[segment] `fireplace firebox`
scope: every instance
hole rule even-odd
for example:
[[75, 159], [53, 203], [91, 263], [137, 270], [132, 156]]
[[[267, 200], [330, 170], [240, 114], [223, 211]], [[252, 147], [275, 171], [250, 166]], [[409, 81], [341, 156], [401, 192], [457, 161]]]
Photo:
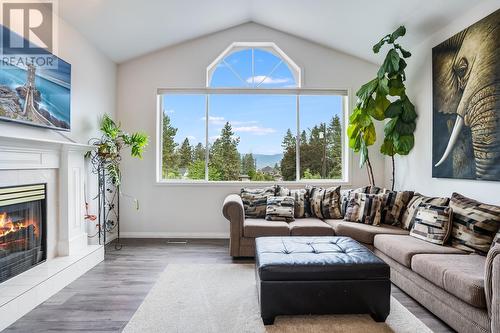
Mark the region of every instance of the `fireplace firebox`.
[[46, 184], [34, 184], [29, 185], [6, 187], [0, 188], [0, 283], [29, 269], [45, 261], [47, 256], [46, 243]]

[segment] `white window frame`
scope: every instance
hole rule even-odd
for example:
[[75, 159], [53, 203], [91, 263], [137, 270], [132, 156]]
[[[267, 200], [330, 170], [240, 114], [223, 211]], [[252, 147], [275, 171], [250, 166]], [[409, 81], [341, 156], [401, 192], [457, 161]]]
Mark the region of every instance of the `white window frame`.
[[[157, 126], [156, 141], [157, 145], [156, 182], [161, 185], [236, 185], [240, 187], [244, 184], [259, 185], [268, 185], [277, 181], [253, 181], [249, 182], [235, 181], [212, 181], [208, 180], [208, 164], [209, 152], [206, 148], [205, 171], [205, 180], [164, 179], [162, 173], [162, 140], [163, 98], [166, 95], [203, 95], [206, 97], [205, 101], [205, 147], [208, 147], [208, 120], [210, 95], [221, 94], [247, 94], [245, 95], [256, 94], [285, 95], [296, 96], [297, 100], [296, 107], [296, 121], [297, 125], [296, 140], [296, 181], [282, 181], [283, 184], [296, 185], [307, 183], [326, 184], [330, 185], [335, 184], [350, 185], [349, 181], [351, 172], [350, 168], [352, 158], [347, 143], [347, 129], [349, 113], [349, 109], [350, 93], [348, 89], [335, 89], [289, 88], [286, 89], [278, 88], [167, 88], [159, 88], [157, 91]], [[300, 179], [300, 134], [302, 129], [300, 127], [300, 96], [305, 96], [307, 95], [338, 95], [343, 96], [343, 107], [342, 118], [344, 137], [342, 141], [343, 148], [342, 161], [342, 179]]]
[[[269, 52], [280, 58], [283, 62], [287, 64], [293, 76], [298, 88], [302, 87], [302, 79], [301, 68], [283, 51], [273, 42], [235, 42], [230, 45], [207, 67], [206, 80], [206, 88], [210, 87], [212, 77], [219, 63], [223, 62], [225, 58], [233, 53], [247, 49], [256, 49], [261, 49]], [[253, 58], [253, 52], [252, 55], [252, 77], [255, 77]], [[275, 66], [276, 68], [281, 62]], [[252, 89], [258, 89], [257, 87]]]

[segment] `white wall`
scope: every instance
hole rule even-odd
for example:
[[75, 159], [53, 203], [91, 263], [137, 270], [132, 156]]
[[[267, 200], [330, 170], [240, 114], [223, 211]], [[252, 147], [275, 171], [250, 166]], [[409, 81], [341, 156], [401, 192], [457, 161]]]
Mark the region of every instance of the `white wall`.
[[[99, 119], [105, 112], [115, 117], [116, 85], [116, 64], [108, 58], [89, 42], [77, 31], [67, 23], [60, 19], [59, 23], [58, 56], [72, 65], [71, 88], [71, 132], [61, 132], [66, 136], [79, 143], [87, 143], [89, 139], [99, 135]], [[37, 139], [46, 139], [62, 141], [68, 141], [54, 130], [28, 126], [9, 122], [0, 121], [0, 133], [6, 136]], [[89, 172], [87, 180], [87, 197], [91, 199], [97, 195], [97, 181], [95, 176]], [[91, 203], [90, 212], [96, 215], [97, 207], [95, 201]], [[89, 232], [93, 232], [93, 228], [89, 228]]]
[[[490, 14], [500, 7], [498, 0], [492, 0], [481, 3], [470, 11], [463, 14], [445, 28], [429, 37], [426, 41], [417, 46], [408, 46], [413, 55], [409, 60], [407, 73], [408, 81], [407, 91], [417, 110], [419, 116], [415, 136], [415, 147], [408, 157], [398, 158], [396, 162], [396, 189], [412, 189], [428, 195], [442, 195], [449, 196], [453, 192], [458, 192], [484, 202], [500, 204], [499, 199], [491, 194], [500, 192], [500, 182], [444, 179], [432, 178], [432, 61], [431, 56], [432, 48], [467, 27]], [[390, 181], [390, 169], [389, 158], [386, 162], [386, 183]]]
[[[123, 159], [123, 192], [140, 199], [140, 210], [136, 211], [131, 200], [124, 198], [121, 205], [121, 218], [123, 235], [128, 236], [161, 237], [223, 237], [227, 235], [229, 228], [221, 213], [222, 203], [227, 194], [238, 192], [241, 185], [156, 185], [155, 180], [155, 161], [156, 95], [157, 88], [181, 87], [197, 88], [206, 86], [206, 67], [227, 47], [234, 41], [273, 41], [303, 69], [304, 86], [311, 88], [347, 88], [353, 94], [360, 86], [376, 75], [377, 66], [359, 59], [299, 38], [253, 23], [249, 23], [210, 35], [152, 53], [119, 65], [118, 70], [117, 105], [117, 117], [128, 131], [144, 130], [150, 135], [152, 142], [144, 156], [144, 160]], [[358, 160], [356, 155], [352, 160], [351, 181], [353, 185], [367, 184], [366, 171], [358, 169]], [[379, 182], [384, 182], [384, 159], [378, 154], [372, 154], [375, 176]]]
[[[91, 44], [77, 31], [63, 20], [59, 20], [58, 56], [72, 65], [71, 87], [71, 132], [62, 132], [63, 134], [80, 143], [87, 143], [90, 138], [98, 135], [98, 128], [99, 118], [105, 113], [115, 116], [116, 80], [116, 64], [108, 58]], [[15, 137], [25, 137], [39, 139], [66, 140], [54, 130], [39, 128], [13, 123], [0, 121], [0, 134]]]

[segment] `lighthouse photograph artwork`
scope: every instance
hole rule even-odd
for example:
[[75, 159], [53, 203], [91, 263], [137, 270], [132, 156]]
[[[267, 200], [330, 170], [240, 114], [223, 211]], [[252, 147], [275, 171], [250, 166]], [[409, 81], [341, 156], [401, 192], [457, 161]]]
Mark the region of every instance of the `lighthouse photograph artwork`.
[[71, 85], [71, 65], [54, 55], [50, 55], [56, 65], [49, 67], [27, 61], [9, 62], [1, 61], [0, 68], [0, 120], [17, 122], [35, 126], [51, 128], [58, 130], [69, 131], [71, 127], [70, 101]]

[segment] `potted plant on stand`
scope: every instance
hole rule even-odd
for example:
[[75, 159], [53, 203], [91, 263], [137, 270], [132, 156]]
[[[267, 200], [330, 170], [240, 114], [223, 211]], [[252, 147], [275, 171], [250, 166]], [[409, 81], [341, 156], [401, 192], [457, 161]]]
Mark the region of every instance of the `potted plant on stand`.
[[[119, 208], [120, 196], [125, 194], [120, 191], [121, 181], [120, 161], [121, 163], [123, 149], [130, 148], [130, 153], [132, 157], [141, 158], [145, 148], [148, 144], [148, 137], [145, 133], [138, 132], [130, 134], [122, 130], [121, 125], [114, 122], [108, 114], [103, 116], [100, 125], [101, 137], [92, 139], [88, 142], [96, 148], [90, 151], [85, 155], [90, 159], [94, 173], [98, 175], [99, 191], [97, 196], [99, 217], [98, 227], [99, 243], [101, 243], [101, 236], [104, 246], [106, 243], [106, 234], [117, 228], [117, 241], [115, 248], [119, 247]], [[136, 209], [139, 209], [138, 201], [134, 199], [136, 205]]]

